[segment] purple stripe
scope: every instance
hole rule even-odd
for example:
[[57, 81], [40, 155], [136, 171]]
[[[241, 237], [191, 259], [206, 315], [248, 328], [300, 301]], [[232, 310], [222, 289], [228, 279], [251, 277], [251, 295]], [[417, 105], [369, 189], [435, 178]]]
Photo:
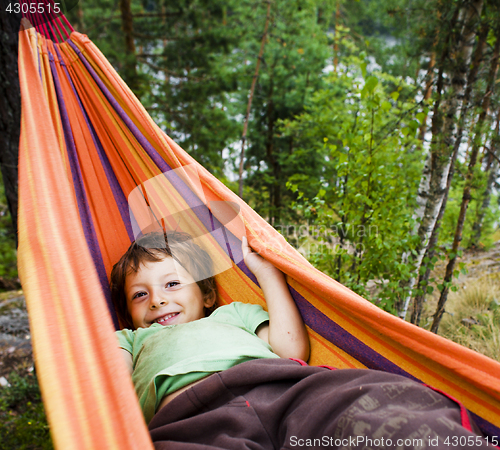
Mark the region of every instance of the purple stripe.
[[[59, 108], [66, 143], [68, 159], [71, 171], [80, 218], [86, 241], [98, 275], [108, 307], [113, 319], [115, 327], [119, 328], [117, 318], [112, 304], [107, 277], [90, 211], [89, 206], [75, 144], [71, 129], [71, 125], [65, 104], [54, 58], [50, 51], [48, 52]], [[66, 67], [56, 46], [55, 48], [58, 54], [61, 66], [65, 72], [68, 80], [70, 83], [76, 98], [82, 108], [81, 104]]]
[[89, 131], [98, 154], [112, 192], [123, 222], [130, 240], [133, 241], [134, 238], [132, 229], [130, 225], [129, 217], [128, 204], [127, 200], [112, 168], [108, 158], [93, 126], [87, 112], [84, 108], [64, 62], [61, 59], [61, 63], [66, 73], [82, 112]]
[[329, 341], [370, 369], [379, 370], [401, 375], [419, 382], [417, 378], [405, 371], [397, 365], [381, 355], [353, 335], [348, 332], [327, 316], [316, 308], [299, 293], [290, 287], [292, 296], [296, 302], [300, 312], [305, 319], [305, 323], [321, 336]]
[[481, 417], [476, 414], [469, 411], [475, 423], [480, 429], [482, 433], [490, 438], [489, 440], [490, 444], [492, 442], [491, 438], [496, 438], [497, 442], [498, 442], [497, 447], [500, 443], [500, 428], [492, 423]]
[[129, 211], [128, 202], [120, 185], [110, 163], [107, 155], [85, 110], [83, 110], [89, 131], [90, 131], [95, 146], [110, 187], [116, 204], [130, 240], [132, 242], [134, 238], [133, 232], [129, 218]]
[[[289, 289], [306, 324], [318, 334], [350, 355], [370, 369], [380, 370], [404, 376], [417, 381], [419, 380], [392, 362], [375, 351], [341, 327], [331, 319], [316, 308], [298, 292], [294, 288], [289, 285]], [[249, 270], [242, 260], [237, 266], [253, 281], [258, 285], [256, 278]]]
[[225, 228], [227, 227], [222, 227], [222, 231], [224, 236], [227, 252], [227, 253], [233, 262], [235, 261], [228, 238], [228, 234], [233, 235]]

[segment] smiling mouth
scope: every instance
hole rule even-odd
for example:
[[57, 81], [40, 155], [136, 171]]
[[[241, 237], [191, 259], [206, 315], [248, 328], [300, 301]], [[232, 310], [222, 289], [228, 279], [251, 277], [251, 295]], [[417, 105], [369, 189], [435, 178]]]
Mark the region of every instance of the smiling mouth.
[[166, 325], [175, 317], [180, 314], [177, 312], [175, 313], [171, 313], [164, 316], [158, 318], [153, 321], [153, 323], [157, 323], [161, 325]]

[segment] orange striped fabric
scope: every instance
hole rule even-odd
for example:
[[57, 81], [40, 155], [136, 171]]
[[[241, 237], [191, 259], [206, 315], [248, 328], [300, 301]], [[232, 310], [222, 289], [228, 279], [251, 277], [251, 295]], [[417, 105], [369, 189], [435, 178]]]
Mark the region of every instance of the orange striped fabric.
[[[145, 227], [142, 214], [129, 216], [127, 198], [138, 186], [151, 197], [151, 203], [169, 228], [176, 224], [168, 210], [186, 211], [191, 232], [197, 235], [214, 233], [214, 220], [224, 223], [215, 202], [231, 202], [239, 206], [243, 228], [235, 222], [228, 223], [223, 238], [214, 237], [209, 243], [215, 253], [232, 258], [231, 268], [216, 275], [220, 304], [238, 301], [265, 304], [263, 294], [238, 254], [240, 235], [246, 233], [252, 246], [286, 274], [290, 289], [310, 332], [312, 352], [310, 364], [324, 364], [344, 368], [372, 368], [401, 374], [441, 389], [464, 403], [485, 433], [500, 436], [500, 364], [474, 352], [391, 316], [312, 267], [286, 240], [247, 205], [194, 160], [157, 127], [139, 102], [88, 37], [74, 31], [66, 42], [58, 44], [45, 39], [32, 28], [20, 32], [19, 67], [22, 96], [22, 120], [19, 177], [19, 270], [28, 305], [38, 374], [56, 447], [62, 449], [144, 449], [153, 448], [129, 377], [121, 361], [113, 331], [118, 324], [110, 303], [108, 279], [111, 268], [134, 238], [134, 226]], [[174, 170], [185, 174], [176, 181], [162, 182], [157, 190], [146, 190], [149, 179]], [[200, 201], [209, 208], [201, 214], [192, 206]]]

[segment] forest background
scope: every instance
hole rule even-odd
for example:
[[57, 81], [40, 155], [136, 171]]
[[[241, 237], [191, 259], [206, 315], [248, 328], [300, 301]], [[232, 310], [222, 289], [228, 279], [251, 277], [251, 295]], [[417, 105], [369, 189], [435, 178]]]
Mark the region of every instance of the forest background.
[[[454, 280], [465, 268], [458, 261], [463, 248], [486, 248], [494, 244], [498, 221], [498, 189], [500, 108], [497, 78], [500, 42], [500, 6], [495, 0], [177, 0], [86, 0], [69, 4], [67, 16], [78, 31], [88, 35], [126, 81], [159, 126], [214, 175], [240, 195], [321, 270], [389, 312], [437, 332], [450, 290], [455, 290]], [[1, 81], [3, 121], [0, 163], [5, 186], [0, 198], [0, 275], [5, 286], [17, 279], [15, 247], [16, 204], [16, 126], [11, 73], [5, 54], [9, 48], [5, 44], [1, 53], [4, 68]], [[431, 323], [420, 318], [427, 296], [434, 292], [439, 298]], [[446, 266], [441, 279], [433, 278], [433, 267], [441, 260]]]
[[[467, 270], [462, 252], [494, 252], [500, 262], [499, 239], [500, 98], [498, 72], [500, 45], [500, 2], [492, 0], [135, 0], [68, 0], [67, 16], [77, 31], [88, 35], [129, 85], [158, 125], [189, 153], [254, 208], [318, 268], [387, 311], [500, 360], [500, 279], [459, 290], [468, 308], [459, 313], [447, 303], [449, 292], [460, 288], [456, 278]], [[27, 320], [21, 291], [0, 295], [0, 336], [22, 336], [0, 348], [0, 448], [52, 449], [33, 366]], [[17, 180], [20, 104], [17, 68], [17, 28], [0, 16], [0, 213], [0, 291], [20, 288], [16, 266]], [[448, 314], [439, 329], [445, 310]]]

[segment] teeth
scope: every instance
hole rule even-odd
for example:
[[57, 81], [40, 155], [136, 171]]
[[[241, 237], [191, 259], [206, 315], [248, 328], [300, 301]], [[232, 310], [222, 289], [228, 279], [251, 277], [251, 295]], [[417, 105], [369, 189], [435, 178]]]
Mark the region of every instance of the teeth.
[[167, 315], [155, 320], [156, 323], [161, 323], [165, 321], [178, 314], [179, 313], [170, 313], [172, 314], [167, 314]]

